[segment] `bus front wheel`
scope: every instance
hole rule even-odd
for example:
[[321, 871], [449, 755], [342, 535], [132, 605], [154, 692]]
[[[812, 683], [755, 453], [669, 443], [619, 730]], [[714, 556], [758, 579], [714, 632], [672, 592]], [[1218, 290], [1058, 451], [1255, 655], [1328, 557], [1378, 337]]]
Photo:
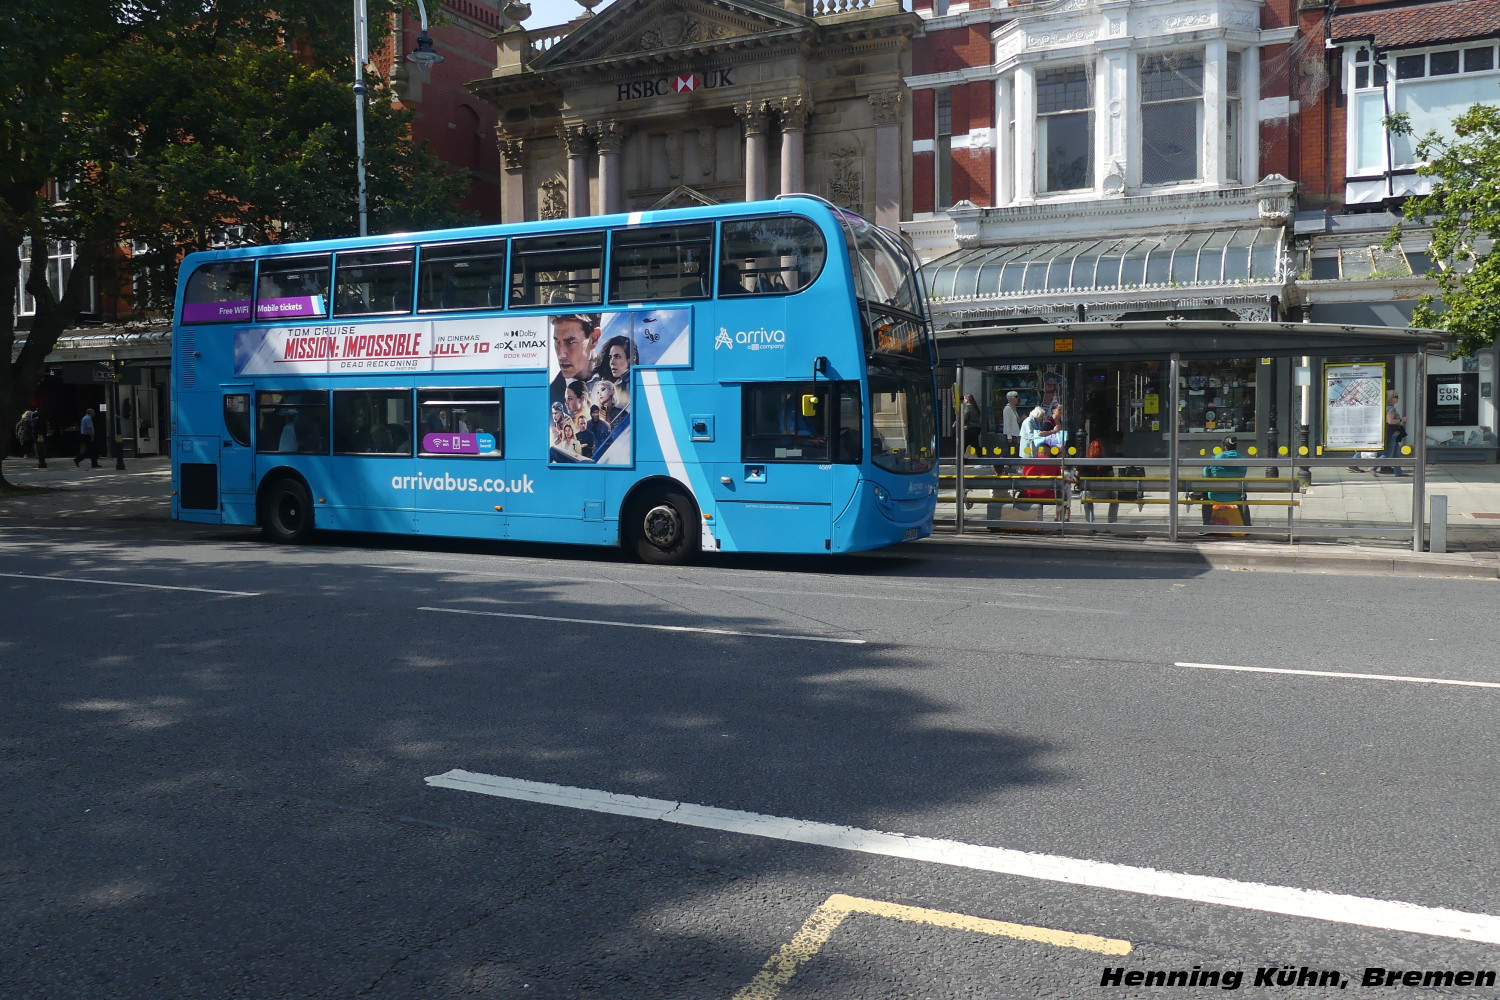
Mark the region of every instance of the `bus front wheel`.
[[632, 513], [627, 524], [627, 546], [644, 562], [659, 564], [681, 564], [689, 561], [697, 554], [700, 543], [700, 529], [693, 504], [686, 496], [674, 490], [664, 490], [645, 496], [632, 505]]
[[262, 500], [261, 524], [266, 537], [279, 543], [299, 543], [307, 541], [313, 532], [314, 518], [312, 499], [306, 487], [296, 479], [284, 478], [274, 482], [268, 486]]

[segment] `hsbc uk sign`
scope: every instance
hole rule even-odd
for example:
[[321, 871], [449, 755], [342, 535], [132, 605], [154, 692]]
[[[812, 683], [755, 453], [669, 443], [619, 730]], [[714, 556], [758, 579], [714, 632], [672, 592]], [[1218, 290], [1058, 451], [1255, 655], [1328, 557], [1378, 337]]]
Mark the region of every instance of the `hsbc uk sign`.
[[622, 83], [617, 86], [617, 102], [651, 97], [661, 97], [694, 92], [705, 89], [715, 89], [734, 85], [731, 77], [732, 69], [720, 69], [702, 73], [693, 72], [668, 74], [661, 76]]

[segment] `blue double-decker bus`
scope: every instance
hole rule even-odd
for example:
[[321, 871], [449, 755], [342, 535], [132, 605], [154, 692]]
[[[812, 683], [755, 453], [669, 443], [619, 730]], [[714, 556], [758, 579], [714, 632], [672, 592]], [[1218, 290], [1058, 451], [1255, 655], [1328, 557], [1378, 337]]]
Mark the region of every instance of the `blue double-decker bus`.
[[173, 347], [173, 516], [183, 521], [260, 527], [271, 540], [299, 543], [318, 529], [622, 545], [646, 561], [675, 563], [705, 551], [816, 553], [865, 550], [931, 534], [937, 493], [934, 339], [913, 260], [896, 236], [816, 198], [791, 195], [774, 201], [204, 252], [184, 259], [177, 293]]

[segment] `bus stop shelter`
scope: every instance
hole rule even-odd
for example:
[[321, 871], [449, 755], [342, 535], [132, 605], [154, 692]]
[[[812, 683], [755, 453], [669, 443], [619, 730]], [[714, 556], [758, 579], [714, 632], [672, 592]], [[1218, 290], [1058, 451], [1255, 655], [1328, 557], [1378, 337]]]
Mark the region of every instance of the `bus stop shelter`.
[[[1412, 545], [1417, 552], [1424, 548], [1427, 360], [1430, 354], [1451, 352], [1455, 340], [1445, 332], [1424, 329], [1304, 323], [1170, 319], [1160, 320], [992, 325], [938, 330], [936, 337], [941, 365], [990, 367], [1146, 361], [1168, 365], [1165, 438], [1167, 445], [1168, 536], [1175, 542], [1179, 536], [1179, 468], [1185, 461], [1179, 415], [1182, 405], [1182, 368], [1184, 361], [1241, 358], [1411, 357], [1415, 374], [1414, 393], [1406, 414], [1413, 454], [1386, 464], [1412, 467]], [[1349, 464], [1349, 456], [1324, 458], [1316, 448], [1294, 454], [1291, 461], [1302, 468], [1337, 467]], [[1288, 463], [1283, 459], [1233, 459], [1234, 465], [1261, 468]], [[959, 491], [963, 490], [965, 447], [957, 447]], [[958, 502], [956, 520], [960, 531], [964, 526], [964, 503]], [[1109, 457], [1111, 465], [1134, 461], [1128, 456]], [[1066, 456], [1062, 464], [1083, 465], [1088, 461]]]

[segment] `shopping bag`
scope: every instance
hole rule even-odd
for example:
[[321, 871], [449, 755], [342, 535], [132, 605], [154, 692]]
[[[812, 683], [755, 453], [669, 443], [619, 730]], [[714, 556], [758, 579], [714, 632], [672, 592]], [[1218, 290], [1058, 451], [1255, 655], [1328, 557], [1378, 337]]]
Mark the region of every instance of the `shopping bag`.
[[[1211, 525], [1222, 526], [1243, 526], [1243, 520], [1237, 505], [1229, 504], [1213, 504], [1210, 520]], [[1246, 537], [1244, 533], [1226, 532], [1228, 533], [1213, 533], [1222, 536], [1241, 538]]]

